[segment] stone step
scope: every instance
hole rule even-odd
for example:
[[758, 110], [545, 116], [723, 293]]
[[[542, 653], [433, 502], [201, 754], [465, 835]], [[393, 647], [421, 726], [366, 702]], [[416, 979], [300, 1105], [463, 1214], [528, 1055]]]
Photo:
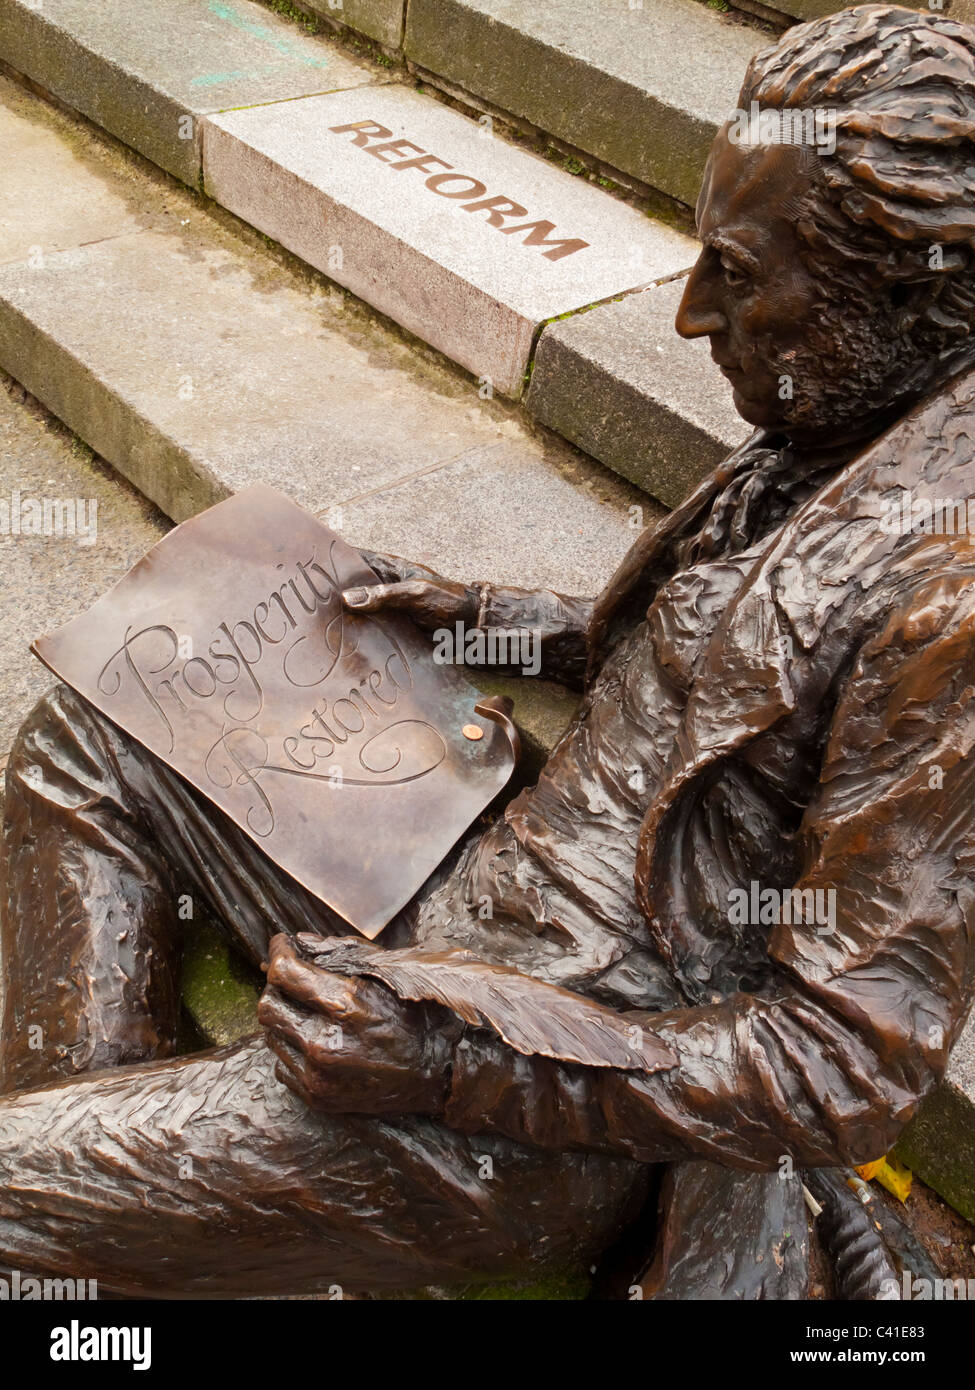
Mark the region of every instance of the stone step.
[[682, 277], [546, 327], [538, 343], [526, 406], [536, 418], [669, 505], [675, 505], [752, 429], [734, 411], [731, 388], [710, 357], [706, 340], [684, 341], [675, 332], [674, 319], [685, 283]]
[[[545, 322], [685, 269], [696, 256], [695, 242], [551, 163], [491, 134], [493, 129], [400, 84], [378, 84], [369, 69], [350, 63], [338, 49], [279, 22], [265, 31], [262, 9], [241, 0], [161, 0], [149, 23], [121, 0], [92, 12], [85, 0], [52, 0], [36, 12], [27, 0], [0, 0], [0, 13], [15, 21], [0, 41], [0, 55], [30, 77], [190, 184], [202, 178], [212, 198], [471, 371], [483, 387], [516, 398], [522, 391], [536, 333]], [[312, 82], [343, 90], [303, 97]], [[181, 142], [177, 132], [186, 120], [194, 138]]]
[[[820, 17], [843, 7], [832, 0], [742, 0], [743, 9], [723, 13], [697, 0], [618, 0], [611, 16], [582, 0], [549, 0], [541, 7], [524, 0], [411, 0], [407, 23], [405, 0], [306, 0], [286, 18], [256, 0], [163, 0], [135, 10], [127, 0], [107, 0], [97, 7], [81, 0], [0, 0], [1, 58], [182, 179], [195, 185], [200, 173], [200, 120], [208, 114], [326, 91], [344, 90], [390, 80], [381, 67], [357, 61], [335, 37], [305, 34], [295, 20], [304, 11], [354, 35], [363, 34], [447, 90], [514, 117], [610, 166], [692, 205], [713, 131], [733, 108], [748, 59], [775, 35], [748, 14], [780, 16], [783, 23]], [[975, 0], [944, 0], [945, 12], [975, 22]], [[550, 76], [543, 84], [534, 79], [538, 69]]]
[[[803, 21], [815, 20], [848, 7], [840, 0], [757, 0], [758, 12], [764, 9], [780, 13], [784, 19]], [[975, 0], [937, 0], [934, 4], [927, 0], [902, 0], [904, 7], [916, 9], [924, 13], [939, 13], [967, 23], [975, 22]], [[751, 9], [750, 3], [742, 3], [742, 9]]]
[[750, 56], [772, 40], [739, 16], [722, 15], [695, 0], [617, 0], [611, 5], [571, 0], [409, 0], [404, 50], [409, 61], [437, 79], [525, 122], [693, 207], [713, 134], [734, 107]]
[[159, 0], [135, 5], [129, 0], [0, 0], [0, 59], [180, 179], [196, 188], [201, 174], [200, 119], [213, 112], [359, 86], [381, 80], [381, 71], [355, 61], [336, 43], [305, 34], [298, 26], [252, 0]]
[[[598, 591], [633, 538], [627, 511], [638, 494], [627, 484], [552, 436], [539, 437], [516, 408], [480, 396], [475, 382], [425, 350], [409, 343], [352, 299], [277, 258], [248, 230], [232, 231], [200, 207], [197, 196], [148, 171], [13, 83], [0, 81], [0, 180], [5, 191], [0, 238], [0, 364], [170, 517], [179, 521], [256, 480], [268, 481], [338, 526], [352, 542], [410, 554], [461, 577], [558, 586], [569, 593]], [[56, 190], [62, 214], [54, 217], [40, 189]]]
[[54, 683], [51, 673], [29, 654], [29, 642], [84, 610], [120, 579], [169, 528], [164, 517], [100, 461], [83, 444], [8, 377], [0, 373], [0, 767], [4, 762], [18, 727], [40, 695]]
[[346, 27], [375, 41], [391, 52], [396, 53], [401, 49], [407, 0], [301, 0], [301, 10], [320, 17], [332, 25]]
[[472, 372], [481, 382], [509, 397], [520, 395], [536, 331], [548, 320], [683, 270], [696, 258], [696, 243], [536, 156], [490, 135], [490, 130], [441, 103], [401, 86], [384, 86], [252, 108], [207, 119], [204, 132], [204, 180], [209, 195]]
[[974, 1008], [952, 1051], [944, 1080], [921, 1108], [896, 1145], [895, 1154], [968, 1220], [975, 1223], [975, 1012]]

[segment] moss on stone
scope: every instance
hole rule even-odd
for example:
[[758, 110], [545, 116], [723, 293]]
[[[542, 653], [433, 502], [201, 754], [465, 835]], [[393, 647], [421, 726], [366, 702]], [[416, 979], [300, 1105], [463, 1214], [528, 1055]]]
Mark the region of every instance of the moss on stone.
[[454, 1286], [427, 1286], [412, 1290], [405, 1290], [383, 1295], [381, 1301], [581, 1301], [587, 1297], [591, 1286], [589, 1276], [579, 1271], [551, 1272], [533, 1280], [516, 1280]]
[[495, 1283], [472, 1287], [457, 1297], [464, 1301], [580, 1301], [586, 1298], [590, 1289], [590, 1282], [587, 1276], [580, 1274], [554, 1274], [533, 1282], [521, 1281]]
[[224, 937], [211, 922], [190, 923], [183, 954], [182, 999], [185, 1011], [205, 1046], [224, 1046], [258, 1030], [257, 1003], [261, 987], [261, 977], [236, 958]]
[[975, 1222], [975, 1136], [972, 1125], [972, 1105], [970, 1099], [951, 1084], [943, 1083], [924, 1103], [893, 1149], [893, 1155], [910, 1168], [967, 1220]]

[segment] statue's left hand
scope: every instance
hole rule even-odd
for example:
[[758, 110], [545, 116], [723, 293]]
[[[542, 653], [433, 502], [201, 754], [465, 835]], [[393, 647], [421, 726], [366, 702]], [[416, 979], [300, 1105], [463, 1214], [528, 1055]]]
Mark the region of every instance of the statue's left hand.
[[259, 1003], [258, 1018], [278, 1059], [277, 1076], [311, 1107], [330, 1112], [382, 1114], [442, 1112], [448, 1091], [456, 1021], [448, 1011], [435, 1005], [404, 1002], [379, 982], [329, 972], [301, 958], [288, 936], [279, 935], [270, 940], [268, 982]]

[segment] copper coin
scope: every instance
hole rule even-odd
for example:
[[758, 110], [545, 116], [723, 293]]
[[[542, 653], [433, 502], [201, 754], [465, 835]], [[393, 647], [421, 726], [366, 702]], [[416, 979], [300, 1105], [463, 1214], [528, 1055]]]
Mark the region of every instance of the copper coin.
[[469, 740], [473, 741], [480, 740], [483, 736], [483, 729], [479, 726], [475, 724], [465, 724], [462, 729], [464, 736]]

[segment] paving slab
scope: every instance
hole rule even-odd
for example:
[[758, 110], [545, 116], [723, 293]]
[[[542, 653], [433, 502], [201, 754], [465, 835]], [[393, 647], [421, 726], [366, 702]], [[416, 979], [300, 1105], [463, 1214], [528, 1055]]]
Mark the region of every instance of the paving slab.
[[[0, 268], [0, 363], [167, 514], [180, 521], [255, 481], [268, 481], [316, 512], [343, 506], [352, 497], [399, 487], [386, 512], [388, 536], [404, 536], [403, 509], [416, 496], [441, 497], [433, 471], [455, 460], [467, 460], [466, 513], [478, 544], [453, 520], [458, 548], [486, 559], [525, 518], [505, 516], [502, 497], [487, 495], [479, 482], [485, 463], [510, 466], [520, 482], [519, 499], [542, 524], [545, 514], [544, 448], [525, 428], [478, 409], [476, 391], [458, 382], [444, 395], [412, 372], [403, 347], [380, 331], [368, 342], [344, 334], [338, 313], [329, 321], [329, 298], [262, 281], [254, 266], [233, 250], [183, 228], [133, 234], [49, 256], [41, 270], [19, 263]], [[565, 521], [585, 535], [599, 506], [586, 486], [576, 484], [576, 509], [560, 489]], [[613, 527], [625, 532], [624, 508], [617, 508]], [[386, 550], [378, 529], [370, 537]]]
[[537, 327], [546, 320], [686, 268], [697, 255], [693, 241], [534, 155], [491, 135], [484, 125], [403, 86], [384, 86], [250, 109], [207, 119], [204, 130], [205, 190], [216, 200], [508, 396], [519, 395]]
[[695, 202], [704, 164], [715, 131], [734, 107], [750, 56], [770, 42], [769, 36], [719, 14], [694, 0], [648, 0], [632, 8], [623, 0], [610, 6], [577, 0], [409, 0], [405, 41], [406, 57], [430, 73], [692, 206]]
[[[0, 170], [4, 171], [3, 197], [0, 201], [0, 263], [27, 259], [37, 264], [52, 252], [94, 242], [125, 232], [139, 231], [153, 222], [129, 195], [130, 184], [122, 170], [112, 184], [87, 176], [89, 166], [86, 146], [74, 138], [74, 128], [15, 83], [0, 77]], [[16, 194], [8, 191], [7, 171], [16, 170]]]
[[376, 82], [375, 71], [353, 60], [332, 41], [308, 35], [291, 22], [250, 0], [154, 0], [150, 3], [109, 0], [0, 0], [0, 58], [169, 172], [195, 187], [200, 175], [200, 118], [207, 113]]
[[586, 596], [598, 594], [637, 535], [629, 520], [629, 506], [642, 503], [646, 525], [665, 514], [646, 496], [583, 459], [572, 464], [560, 441], [552, 440], [530, 452], [497, 445], [468, 451], [436, 470], [341, 504], [335, 525], [353, 544], [415, 558], [464, 583], [483, 580], [526, 587], [550, 587], [567, 594]]
[[302, 0], [302, 8], [337, 23], [342, 24], [380, 43], [385, 49], [398, 50], [402, 42], [405, 10], [405, 0]]
[[681, 278], [548, 326], [539, 339], [526, 406], [535, 417], [668, 505], [675, 505], [752, 430], [733, 409], [731, 388], [712, 361], [706, 340], [685, 341], [678, 336], [673, 323], [685, 283]]
[[125, 485], [9, 378], [0, 376], [0, 765], [4, 760], [18, 727], [41, 694], [55, 683], [51, 674], [29, 651], [29, 642], [80, 613], [114, 584], [168, 530], [168, 522], [132, 488]]

